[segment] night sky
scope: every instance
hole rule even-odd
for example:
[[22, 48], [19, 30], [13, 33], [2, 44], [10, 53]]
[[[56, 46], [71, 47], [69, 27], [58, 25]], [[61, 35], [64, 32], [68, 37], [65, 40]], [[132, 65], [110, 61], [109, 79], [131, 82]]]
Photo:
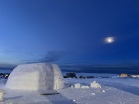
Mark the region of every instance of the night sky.
[[[0, 0], [0, 66], [4, 66], [15, 65], [23, 63], [38, 62], [50, 62], [60, 64], [87, 64], [100, 65], [105, 64], [109, 65], [134, 64], [139, 63], [139, 0]], [[106, 37], [111, 37], [113, 40], [106, 41]]]

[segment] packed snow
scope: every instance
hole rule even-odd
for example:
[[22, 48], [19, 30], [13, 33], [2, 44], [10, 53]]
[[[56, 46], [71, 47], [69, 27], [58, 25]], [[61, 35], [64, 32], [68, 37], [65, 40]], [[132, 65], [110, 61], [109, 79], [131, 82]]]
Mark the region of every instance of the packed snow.
[[[117, 77], [105, 78], [101, 78], [97, 77], [99, 78], [86, 79], [72, 78], [67, 78], [63, 79], [65, 80], [66, 87], [62, 89], [60, 89], [56, 91], [52, 90], [44, 92], [36, 91], [25, 91], [13, 90], [5, 87], [6, 81], [8, 80], [4, 79], [0, 79], [0, 87], [1, 91], [5, 91], [5, 93], [3, 95], [3, 101], [0, 102], [0, 104], [139, 104], [139, 79], [131, 78], [123, 78]], [[102, 87], [100, 88], [93, 88], [89, 85], [93, 82], [97, 83]], [[90, 88], [82, 88], [86, 86], [87, 86]], [[75, 85], [80, 88], [76, 88], [74, 87]], [[105, 76], [105, 74], [101, 74], [100, 77], [101, 75]]]

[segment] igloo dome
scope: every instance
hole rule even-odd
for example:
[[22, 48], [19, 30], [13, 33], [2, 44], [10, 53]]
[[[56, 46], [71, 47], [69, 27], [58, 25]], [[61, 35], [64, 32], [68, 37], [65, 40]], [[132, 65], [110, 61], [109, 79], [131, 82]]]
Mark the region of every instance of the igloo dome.
[[31, 64], [26, 64], [18, 65], [11, 73], [6, 84], [6, 87], [10, 89], [21, 90], [36, 90], [34, 91], [41, 90], [55, 90], [59, 89], [64, 88], [64, 83], [63, 76], [62, 76], [60, 68], [59, 69], [58, 65], [54, 64], [40, 63], [35, 63]]

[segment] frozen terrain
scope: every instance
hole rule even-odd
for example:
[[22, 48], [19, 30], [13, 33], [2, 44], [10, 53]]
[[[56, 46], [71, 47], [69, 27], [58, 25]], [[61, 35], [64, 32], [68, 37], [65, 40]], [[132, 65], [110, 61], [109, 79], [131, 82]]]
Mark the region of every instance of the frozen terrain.
[[[103, 78], [85, 79], [75, 79], [70, 78], [64, 79], [67, 85], [68, 86], [64, 89], [58, 90], [57, 93], [50, 94], [46, 95], [45, 94], [43, 95], [39, 92], [38, 91], [26, 92], [14, 90], [10, 90], [5, 88], [6, 79], [0, 79], [0, 89], [2, 89], [6, 91], [6, 93], [4, 96], [4, 101], [2, 102], [0, 102], [0, 104], [139, 104], [139, 79], [127, 78], [123, 78], [113, 77], [111, 78]], [[80, 82], [81, 85], [89, 85], [89, 84], [94, 81], [96, 81], [103, 87], [101, 88], [96, 89], [94, 88], [75, 88], [67, 87]]]

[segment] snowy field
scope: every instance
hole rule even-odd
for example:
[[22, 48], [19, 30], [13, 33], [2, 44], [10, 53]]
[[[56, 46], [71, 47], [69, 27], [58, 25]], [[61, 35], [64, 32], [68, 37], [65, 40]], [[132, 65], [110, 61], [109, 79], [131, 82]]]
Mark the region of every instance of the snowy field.
[[[41, 95], [40, 92], [29, 92], [12, 90], [6, 89], [5, 86], [6, 80], [4, 79], [0, 79], [0, 89], [2, 89], [6, 91], [6, 92], [4, 95], [4, 101], [2, 102], [0, 102], [0, 104], [139, 104], [139, 79], [127, 78], [123, 78], [114, 77], [110, 78], [103, 78], [85, 79], [75, 79], [69, 78], [65, 79], [66, 84], [66, 88], [62, 89], [57, 91], [57, 93], [48, 95]], [[89, 84], [94, 81], [96, 81], [103, 87], [101, 88], [96, 88], [98, 89], [92, 88], [71, 88], [70, 86], [74, 84], [79, 83], [82, 85], [89, 85]], [[99, 76], [99, 74], [96, 75]], [[115, 76], [117, 75], [112, 75]]]

